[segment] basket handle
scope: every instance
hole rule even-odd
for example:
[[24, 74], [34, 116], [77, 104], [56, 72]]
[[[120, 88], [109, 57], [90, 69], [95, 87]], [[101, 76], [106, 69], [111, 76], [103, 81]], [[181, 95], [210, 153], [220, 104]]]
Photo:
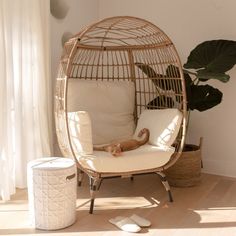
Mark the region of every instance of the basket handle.
[[[202, 147], [203, 137], [200, 137], [199, 148], [201, 151]], [[203, 168], [203, 162], [201, 157], [201, 168]]]
[[199, 145], [199, 149], [201, 149], [202, 148], [203, 138], [204, 137], [200, 137]]
[[66, 180], [70, 180], [74, 178], [76, 175], [75, 173], [66, 177]]

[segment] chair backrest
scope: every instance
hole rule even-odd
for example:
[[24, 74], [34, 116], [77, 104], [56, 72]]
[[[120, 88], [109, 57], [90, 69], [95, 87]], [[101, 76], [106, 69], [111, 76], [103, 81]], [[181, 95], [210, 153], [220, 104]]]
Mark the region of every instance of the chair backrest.
[[[177, 108], [182, 112], [183, 117], [178, 137], [176, 140], [176, 152], [180, 153], [183, 147], [185, 135], [186, 119], [186, 95], [182, 67], [178, 54], [172, 42], [165, 33], [156, 26], [145, 20], [133, 17], [121, 16], [104, 19], [86, 28], [65, 43], [63, 53], [60, 62], [55, 92], [55, 116], [58, 140], [60, 148], [64, 156], [75, 156], [71, 142], [69, 133], [67, 112], [79, 110], [83, 110], [83, 104], [87, 104], [87, 110], [90, 105], [91, 113], [97, 108], [101, 112], [111, 113], [114, 118], [115, 106], [121, 113], [125, 111], [127, 116], [126, 122], [132, 122], [130, 119], [130, 110], [133, 116], [133, 122], [137, 123], [138, 118], [144, 109], [154, 109]], [[77, 93], [74, 85], [80, 83], [82, 87]], [[108, 112], [102, 110], [109, 106]], [[130, 96], [130, 101], [127, 105], [126, 101]], [[92, 88], [89, 93], [85, 88]], [[79, 107], [75, 106], [77, 100]], [[101, 91], [108, 91], [105, 94]], [[99, 98], [96, 94], [100, 94]]]

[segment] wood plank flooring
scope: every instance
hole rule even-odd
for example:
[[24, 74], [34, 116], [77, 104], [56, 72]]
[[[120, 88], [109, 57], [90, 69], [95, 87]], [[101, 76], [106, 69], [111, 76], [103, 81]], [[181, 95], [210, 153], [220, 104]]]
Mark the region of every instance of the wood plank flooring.
[[[22, 190], [18, 189], [12, 200], [6, 203], [0, 200], [0, 235], [49, 235], [53, 236], [60, 235], [98, 236], [135, 235], [142, 234], [147, 235], [176, 236], [180, 236], [188, 235], [195, 236], [199, 235], [204, 236], [219, 235], [236, 236], [236, 179], [206, 174], [202, 174], [202, 182], [199, 186], [188, 188], [176, 188], [172, 187], [172, 191], [174, 202], [169, 204], [167, 194], [157, 175], [147, 175], [135, 177], [133, 182], [128, 179], [110, 179], [104, 181], [95, 201], [95, 208], [93, 216], [88, 213], [89, 203], [89, 191], [87, 177], [84, 181], [82, 186], [78, 188], [77, 207], [77, 221], [71, 226], [62, 230], [52, 231], [46, 231], [34, 229], [29, 225], [28, 214], [27, 190]], [[122, 216], [129, 216], [133, 214], [137, 214], [146, 218], [152, 222], [151, 227], [147, 228], [136, 234], [123, 232], [108, 222], [109, 219], [119, 215]]]

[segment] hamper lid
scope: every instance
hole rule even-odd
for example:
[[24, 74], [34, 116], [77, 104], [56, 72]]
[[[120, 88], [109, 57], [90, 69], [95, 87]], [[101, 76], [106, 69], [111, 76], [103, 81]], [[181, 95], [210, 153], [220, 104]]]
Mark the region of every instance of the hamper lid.
[[40, 158], [29, 162], [28, 165], [29, 168], [45, 170], [54, 170], [58, 169], [58, 170], [62, 169], [66, 169], [71, 167], [75, 165], [75, 161], [71, 159], [67, 158], [55, 157], [46, 157], [44, 158]]

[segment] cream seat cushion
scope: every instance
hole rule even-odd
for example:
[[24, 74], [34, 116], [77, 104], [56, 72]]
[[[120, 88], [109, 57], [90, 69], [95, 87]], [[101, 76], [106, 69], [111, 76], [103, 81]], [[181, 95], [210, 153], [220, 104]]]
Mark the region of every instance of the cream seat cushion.
[[101, 173], [124, 173], [132, 171], [147, 170], [163, 166], [165, 164], [169, 161], [172, 154], [174, 153], [175, 149], [171, 147], [158, 147], [147, 144], [142, 146], [137, 149], [129, 151], [122, 153], [122, 156], [117, 157], [113, 157], [110, 153], [101, 151], [94, 151], [92, 155], [81, 155], [77, 157], [77, 159], [83, 168]]

